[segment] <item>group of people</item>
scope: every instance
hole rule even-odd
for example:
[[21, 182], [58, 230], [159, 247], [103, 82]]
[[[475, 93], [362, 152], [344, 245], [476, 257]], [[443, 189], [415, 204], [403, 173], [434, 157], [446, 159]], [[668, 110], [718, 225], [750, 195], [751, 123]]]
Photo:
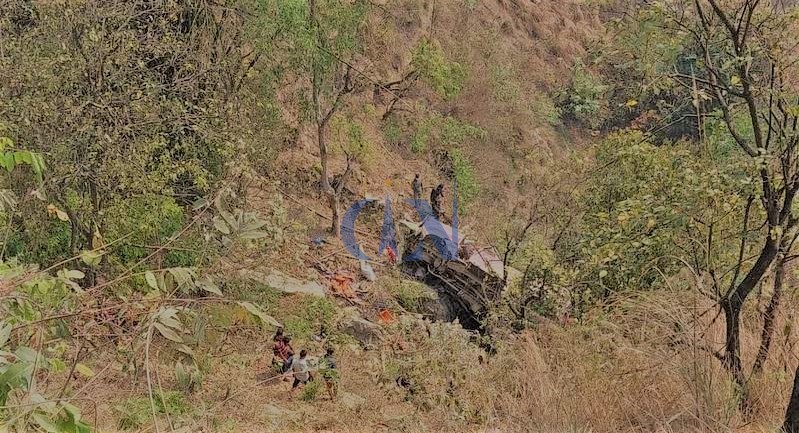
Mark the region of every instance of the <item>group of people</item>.
[[[437, 219], [441, 218], [442, 212], [444, 185], [440, 184], [431, 190], [430, 199], [430, 204], [433, 216]], [[417, 172], [411, 184], [413, 195], [415, 200], [420, 200], [423, 188], [422, 182], [418, 173]]]
[[324, 381], [330, 400], [336, 399], [339, 378], [337, 361], [334, 357], [334, 349], [329, 346], [325, 349], [325, 354], [320, 358], [318, 367], [313, 370], [309, 364], [307, 350], [303, 349], [296, 356], [291, 344], [291, 337], [284, 334], [283, 327], [278, 327], [273, 337], [273, 367], [287, 379], [293, 376], [291, 391], [292, 395], [295, 390], [313, 380], [312, 370], [319, 371]]

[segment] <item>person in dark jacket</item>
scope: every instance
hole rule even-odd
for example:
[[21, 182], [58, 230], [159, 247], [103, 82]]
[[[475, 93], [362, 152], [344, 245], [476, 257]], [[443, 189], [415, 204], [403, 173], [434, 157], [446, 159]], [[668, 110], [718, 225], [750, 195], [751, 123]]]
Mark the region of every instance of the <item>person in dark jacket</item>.
[[335, 400], [337, 395], [339, 378], [339, 373], [337, 361], [334, 357], [334, 350], [332, 347], [328, 347], [324, 356], [321, 358], [320, 363], [321, 374], [324, 380], [328, 394], [331, 400]]
[[421, 198], [422, 190], [423, 188], [420, 176], [417, 172], [412, 182], [412, 186], [413, 196], [414, 200], [420, 200]]
[[443, 199], [443, 191], [444, 187], [443, 184], [439, 184], [438, 186], [431, 191], [430, 202], [432, 209], [433, 216], [437, 219], [439, 219], [441, 215], [441, 211]]

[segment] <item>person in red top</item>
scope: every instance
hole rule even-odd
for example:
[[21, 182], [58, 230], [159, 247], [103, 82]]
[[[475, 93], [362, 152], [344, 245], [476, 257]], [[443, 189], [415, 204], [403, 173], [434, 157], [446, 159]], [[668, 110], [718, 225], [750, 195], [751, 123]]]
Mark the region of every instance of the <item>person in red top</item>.
[[275, 333], [272, 338], [273, 342], [276, 342], [281, 341], [284, 335], [284, 329], [282, 326], [278, 326], [276, 329]]
[[288, 336], [283, 336], [275, 340], [273, 347], [273, 352], [275, 359], [275, 364], [277, 364], [281, 372], [285, 373], [291, 362], [291, 359], [294, 354], [293, 349], [290, 344], [291, 338]]
[[387, 246], [385, 251], [390, 265], [395, 265], [397, 261], [397, 257], [395, 252], [391, 246]]
[[282, 349], [279, 354], [280, 359], [284, 361], [282, 369], [283, 373], [287, 372], [292, 362], [294, 355], [294, 351], [290, 343], [292, 339], [288, 336], [284, 336], [283, 341]]

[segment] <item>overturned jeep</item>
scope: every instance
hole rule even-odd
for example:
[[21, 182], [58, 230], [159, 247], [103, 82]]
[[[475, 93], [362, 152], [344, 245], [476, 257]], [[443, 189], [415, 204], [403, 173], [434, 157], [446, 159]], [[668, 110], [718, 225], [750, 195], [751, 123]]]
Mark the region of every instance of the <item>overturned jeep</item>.
[[500, 301], [505, 284], [505, 270], [502, 261], [492, 247], [479, 247], [457, 234], [453, 235], [452, 227], [441, 222], [429, 215], [420, 223], [402, 221], [404, 246], [402, 265], [403, 271], [436, 290], [444, 310], [437, 319], [451, 321], [457, 319], [465, 329], [479, 330], [482, 326], [481, 321], [491, 307]]

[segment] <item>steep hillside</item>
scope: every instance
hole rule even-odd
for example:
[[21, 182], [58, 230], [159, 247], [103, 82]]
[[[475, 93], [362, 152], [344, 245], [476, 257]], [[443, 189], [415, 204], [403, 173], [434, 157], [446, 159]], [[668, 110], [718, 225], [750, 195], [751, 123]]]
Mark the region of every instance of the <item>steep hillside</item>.
[[[572, 156], [572, 151], [585, 146], [590, 131], [573, 125], [558, 108], [555, 99], [570, 82], [575, 63], [581, 62], [590, 46], [600, 41], [603, 31], [597, 7], [587, 6], [582, 2], [406, 1], [378, 3], [369, 16], [366, 54], [356, 63], [362, 73], [360, 91], [346, 99], [344, 107], [332, 120], [333, 145], [354, 148], [359, 162], [349, 198], [382, 197], [388, 191], [394, 200], [410, 196], [410, 182], [414, 173], [420, 173], [426, 188], [459, 177], [469, 224], [482, 227], [474, 235], [492, 237], [496, 218], [509, 212], [517, 201], [530, 200], [536, 185], [545, 180], [554, 161]], [[290, 171], [283, 179], [294, 177], [312, 198], [319, 155], [314, 130], [301, 130], [296, 144], [287, 146], [278, 159]], [[284, 111], [284, 118], [297, 128], [296, 110]], [[340, 152], [334, 171], [343, 171], [343, 156]]]
[[[775, 431], [783, 421], [799, 347], [793, 324], [799, 311], [791, 274], [799, 230], [793, 198], [799, 192], [797, 95], [780, 75], [795, 76], [794, 15], [784, 13], [790, 2], [719, 2], [712, 20], [692, 9], [708, 2], [630, 2], [585, 0], [277, 0], [72, 1], [0, 0], [0, 433], [179, 432], [733, 432]], [[383, 244], [396, 231], [400, 256], [419, 216], [410, 204], [413, 175], [420, 174], [424, 200], [438, 183], [444, 185], [443, 222], [452, 222], [456, 198], [461, 245], [430, 235], [425, 246], [445, 246], [415, 267], [395, 263]], [[357, 260], [332, 225], [353, 203], [366, 199], [353, 233], [369, 260]], [[292, 388], [293, 375], [281, 362], [306, 350], [313, 381]], [[746, 27], [731, 35], [725, 9]], [[794, 391], [795, 431], [799, 431], [799, 392]], [[320, 358], [331, 348], [338, 368]], [[387, 224], [385, 201], [390, 200], [394, 225]]]

